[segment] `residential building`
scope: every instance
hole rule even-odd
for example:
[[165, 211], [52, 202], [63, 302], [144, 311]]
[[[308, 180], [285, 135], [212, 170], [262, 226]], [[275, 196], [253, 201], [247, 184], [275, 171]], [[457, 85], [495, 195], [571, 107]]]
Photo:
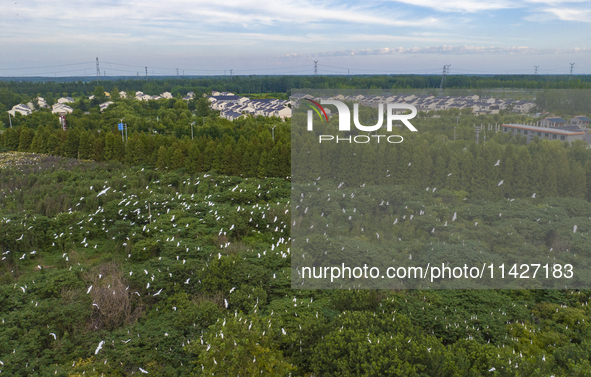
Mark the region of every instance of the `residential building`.
[[38, 97], [37, 99], [37, 103], [39, 108], [47, 108], [49, 107], [45, 99], [41, 97]]
[[512, 103], [513, 107], [513, 112], [521, 113], [524, 114], [528, 113], [536, 106], [534, 102], [530, 101], [518, 101]]
[[108, 101], [99, 105], [100, 109], [101, 112], [105, 110], [109, 105], [113, 104], [113, 102], [112, 101]]
[[540, 121], [539, 122], [539, 126], [542, 127], [556, 127], [563, 126], [567, 125], [567, 122], [563, 119], [559, 117], [546, 117], [546, 118]]
[[13, 116], [17, 113], [17, 112], [25, 116], [32, 114], [33, 110], [33, 109], [24, 104], [18, 104], [14, 106], [7, 112]]
[[591, 125], [591, 121], [588, 117], [584, 116], [580, 115], [582, 116], [576, 116], [572, 118], [569, 120], [569, 124], [574, 125], [581, 127], [590, 127]]
[[500, 127], [503, 133], [509, 133], [515, 135], [522, 135], [526, 137], [528, 144], [537, 137], [540, 139], [555, 140], [571, 142], [578, 140], [583, 140], [591, 144], [591, 134], [588, 130], [582, 129], [577, 126], [569, 125], [554, 127], [543, 127], [530, 125], [516, 124], [504, 124]]
[[73, 112], [74, 110], [73, 108], [69, 106], [64, 103], [57, 103], [52, 106], [52, 113], [56, 114], [68, 113], [68, 114]]
[[58, 103], [63, 104], [68, 103], [72, 103], [76, 101], [73, 98], [69, 97], [62, 97], [57, 100]]

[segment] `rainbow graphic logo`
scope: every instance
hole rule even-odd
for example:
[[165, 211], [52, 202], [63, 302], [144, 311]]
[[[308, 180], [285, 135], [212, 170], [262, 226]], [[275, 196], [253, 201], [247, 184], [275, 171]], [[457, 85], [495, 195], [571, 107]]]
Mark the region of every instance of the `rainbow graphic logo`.
[[321, 121], [323, 120], [322, 115], [319, 110], [320, 109], [324, 115], [326, 122], [328, 122], [328, 118], [326, 112], [323, 107], [317, 102], [309, 99], [305, 99], [308, 101], [317, 106], [317, 107], [314, 106], [308, 103], [305, 103], [310, 107], [318, 114], [318, 115]]

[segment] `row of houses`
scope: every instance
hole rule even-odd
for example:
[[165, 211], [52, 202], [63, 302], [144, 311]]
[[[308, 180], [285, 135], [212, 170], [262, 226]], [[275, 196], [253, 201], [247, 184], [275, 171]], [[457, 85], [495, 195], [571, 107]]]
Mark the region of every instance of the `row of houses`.
[[[135, 99], [137, 100], [144, 101], [155, 100], [166, 99], [170, 99], [174, 98], [172, 94], [170, 92], [166, 92], [162, 93], [159, 95], [154, 95], [152, 96], [144, 93], [138, 90], [135, 94]], [[195, 96], [194, 92], [188, 92], [186, 96], [182, 97], [184, 98], [182, 99], [187, 101], [195, 97]], [[123, 97], [121, 98], [125, 98], [127, 97]]]
[[591, 119], [583, 115], [573, 117], [567, 121], [560, 117], [550, 116], [538, 121], [536, 125], [540, 127], [544, 127], [548, 128], [553, 127], [574, 126], [581, 127], [591, 127]]
[[208, 97], [211, 109], [220, 111], [220, 117], [230, 120], [233, 120], [250, 115], [254, 116], [273, 117], [278, 117], [283, 120], [291, 117], [291, 108], [288, 107], [289, 101], [278, 99], [252, 99], [242, 96], [238, 96], [228, 92], [212, 92], [212, 95]]
[[[14, 117], [18, 113], [24, 116], [31, 115], [36, 109], [35, 105], [31, 101], [26, 104], [18, 104], [12, 107], [13, 108], [7, 112]], [[73, 112], [73, 108], [67, 105], [63, 102], [56, 102], [52, 107], [52, 113], [69, 113]], [[35, 100], [37, 103], [39, 108], [48, 108], [46, 101], [40, 97]]]
[[[508, 110], [519, 113], [525, 114], [530, 113], [536, 105], [531, 101], [524, 101], [496, 99], [491, 97], [485, 97], [481, 98], [477, 95], [463, 96], [450, 96], [438, 97], [429, 94], [409, 95], [385, 95], [381, 96], [369, 95], [357, 95], [351, 96], [339, 95], [331, 97], [319, 97], [315, 99], [329, 99], [355, 102], [365, 106], [377, 108], [380, 103], [404, 103], [414, 105], [418, 111], [423, 111], [427, 112], [454, 109], [464, 109], [471, 108], [473, 114], [497, 114], [502, 110]], [[289, 97], [292, 102], [292, 107], [297, 107], [299, 101], [303, 99], [314, 99], [312, 95], [297, 93]]]

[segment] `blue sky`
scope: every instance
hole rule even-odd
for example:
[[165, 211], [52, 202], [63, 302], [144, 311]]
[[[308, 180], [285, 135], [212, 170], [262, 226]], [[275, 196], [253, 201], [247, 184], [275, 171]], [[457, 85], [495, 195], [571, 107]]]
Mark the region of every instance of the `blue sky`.
[[96, 75], [95, 58], [99, 57], [101, 68], [108, 75], [144, 75], [146, 65], [149, 75], [176, 74], [175, 68], [186, 75], [203, 74], [250, 74], [312, 74], [315, 59], [320, 74], [347, 73], [440, 73], [444, 64], [451, 64], [449, 73], [533, 73], [536, 64], [540, 73], [565, 74], [573, 61], [575, 73], [591, 73], [591, 1], [532, 0], [528, 1], [496, 1], [491, 3], [473, 0], [332, 1], [288, 0], [277, 1], [233, 0], [212, 1], [194, 0], [141, 1], [133, 0], [74, 1], [70, 0], [5, 0], [0, 25], [0, 47], [3, 51], [0, 63], [0, 76], [37, 75], [57, 76]]

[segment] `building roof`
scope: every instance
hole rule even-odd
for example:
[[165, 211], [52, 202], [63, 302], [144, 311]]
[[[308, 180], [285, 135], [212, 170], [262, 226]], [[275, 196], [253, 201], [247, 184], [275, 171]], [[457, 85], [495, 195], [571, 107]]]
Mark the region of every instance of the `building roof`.
[[563, 126], [551, 128], [535, 126], [519, 124], [503, 124], [502, 127], [507, 127], [517, 129], [521, 129], [534, 131], [554, 134], [565, 135], [574, 135], [585, 134], [585, 131], [580, 129], [578, 126]]
[[565, 123], [567, 122], [563, 119], [559, 117], [548, 117], [544, 119], [547, 120], [553, 123]]
[[591, 119], [590, 119], [585, 116], [576, 116], [573, 118], [576, 118], [584, 122], [591, 122]]
[[230, 101], [237, 100], [241, 97], [234, 95], [223, 95], [221, 96], [210, 96], [210, 98], [212, 98], [218, 101]]

